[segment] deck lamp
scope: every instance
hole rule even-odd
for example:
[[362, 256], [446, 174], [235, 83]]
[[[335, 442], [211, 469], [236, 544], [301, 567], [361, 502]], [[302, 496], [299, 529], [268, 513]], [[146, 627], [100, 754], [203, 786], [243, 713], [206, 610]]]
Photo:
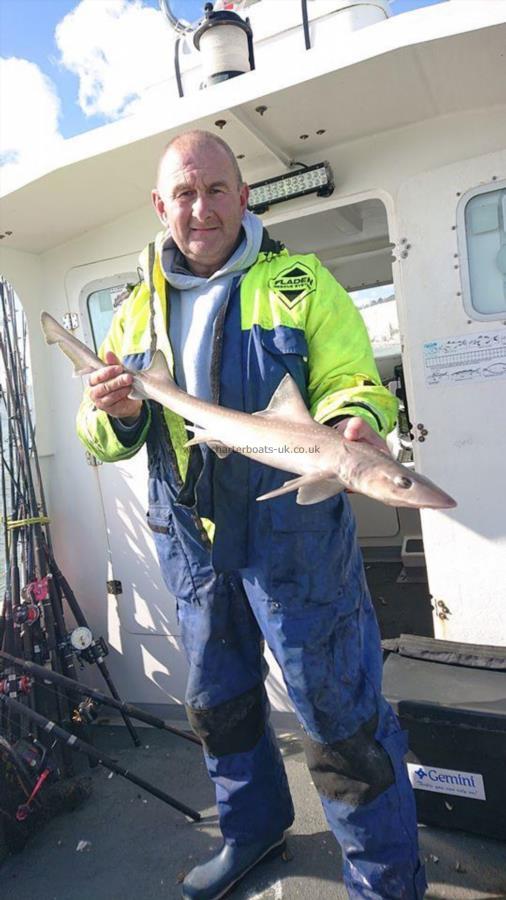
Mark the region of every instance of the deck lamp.
[[201, 52], [207, 86], [230, 79], [254, 69], [253, 42], [253, 33], [248, 19], [244, 20], [236, 13], [227, 9], [219, 11], [213, 11], [213, 3], [205, 3], [205, 18], [193, 36], [193, 42], [196, 48]]
[[305, 167], [300, 171], [270, 178], [250, 185], [250, 189], [248, 206], [251, 211], [257, 213], [265, 212], [271, 205], [313, 193], [326, 197], [330, 196], [334, 190], [334, 179], [330, 164], [326, 161]]

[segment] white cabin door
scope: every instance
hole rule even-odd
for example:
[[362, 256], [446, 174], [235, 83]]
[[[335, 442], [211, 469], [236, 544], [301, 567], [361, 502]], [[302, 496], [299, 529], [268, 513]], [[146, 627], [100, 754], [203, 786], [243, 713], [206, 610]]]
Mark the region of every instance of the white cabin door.
[[492, 309], [492, 315], [479, 318], [464, 306], [467, 263], [465, 259], [466, 237], [462, 213], [470, 189], [485, 189], [485, 194], [506, 187], [506, 153], [498, 153], [452, 164], [412, 178], [401, 186], [396, 201], [398, 241], [394, 265], [410, 416], [415, 434], [414, 449], [416, 470], [430, 477], [458, 501], [456, 510], [422, 512], [422, 526], [430, 589], [435, 604], [435, 633], [438, 637], [475, 643], [506, 644], [506, 514], [506, 232], [506, 193], [488, 198], [499, 212], [481, 209], [467, 222], [480, 275], [476, 287], [476, 301], [482, 310]]
[[[183, 702], [187, 667], [178, 639], [179, 630], [176, 613], [176, 603], [163, 583], [152, 537], [146, 523], [148, 470], [146, 449], [142, 448], [132, 459], [112, 464], [100, 464], [83, 451], [88, 463], [95, 467], [99, 501], [103, 508], [109, 560], [109, 578], [121, 583], [121, 592], [116, 596], [110, 590], [108, 596], [107, 622], [104, 629], [111, 648], [113, 672], [125, 695], [136, 702], [160, 704]], [[76, 286], [79, 297], [79, 329], [75, 334], [97, 350], [109, 328], [116, 304], [126, 283], [137, 283], [136, 256], [131, 258], [107, 261], [107, 269], [101, 268], [101, 276], [97, 277], [96, 265], [87, 272], [79, 272], [80, 284]]]

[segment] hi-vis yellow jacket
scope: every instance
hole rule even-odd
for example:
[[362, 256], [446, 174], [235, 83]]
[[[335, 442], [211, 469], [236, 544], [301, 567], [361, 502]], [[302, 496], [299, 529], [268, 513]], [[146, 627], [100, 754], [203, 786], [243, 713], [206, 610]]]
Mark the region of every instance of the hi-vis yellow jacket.
[[[289, 372], [295, 380], [314, 419], [322, 424], [340, 415], [360, 415], [383, 437], [394, 427], [398, 401], [382, 386], [363, 321], [349, 296], [314, 255], [291, 255], [266, 233], [256, 263], [234, 285], [227, 305], [221, 309], [216, 323], [211, 372], [213, 399], [223, 405], [252, 413], [267, 406], [282, 377]], [[131, 458], [146, 441], [150, 473], [150, 526], [167, 530], [168, 518], [183, 516], [182, 509], [191, 510], [192, 521], [202, 536], [202, 519], [217, 522], [224, 532], [234, 531], [234, 518], [248, 517], [248, 500], [280, 486], [286, 474], [232, 453], [226, 460], [208, 462], [205, 448], [183, 446], [189, 438], [182, 418], [154, 403], [145, 404], [144, 416], [133, 440], [126, 441], [105, 412], [95, 409], [86, 391], [78, 416], [78, 434], [88, 450], [104, 462]], [[170, 289], [164, 277], [155, 244], [148, 245], [141, 259], [145, 277], [116, 312], [108, 335], [99, 352], [102, 358], [111, 349], [129, 368], [147, 368], [156, 348], [162, 349], [173, 372], [173, 355], [168, 335], [170, 318]], [[290, 498], [276, 500], [276, 517], [289, 505], [293, 521], [309, 517]], [[184, 544], [188, 523], [182, 527]], [[228, 534], [227, 548], [235, 538]], [[212, 527], [204, 520], [208, 535]], [[323, 503], [314, 508], [323, 511]]]

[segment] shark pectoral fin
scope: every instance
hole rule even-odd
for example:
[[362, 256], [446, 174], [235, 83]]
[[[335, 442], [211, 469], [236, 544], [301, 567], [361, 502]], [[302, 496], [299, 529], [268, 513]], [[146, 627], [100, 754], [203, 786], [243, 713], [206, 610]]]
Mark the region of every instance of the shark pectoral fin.
[[301, 488], [305, 485], [308, 485], [317, 481], [321, 481], [321, 474], [313, 473], [308, 475], [304, 475], [285, 482], [280, 488], [257, 497], [257, 501], [261, 501], [283, 495]]
[[320, 472], [302, 476], [291, 480], [284, 483], [281, 488], [274, 490], [257, 498], [258, 501], [269, 499], [297, 490], [297, 495], [296, 502], [300, 505], [311, 505], [317, 503], [341, 492], [346, 487], [337, 477]]
[[267, 408], [252, 414], [256, 416], [284, 418], [288, 420], [307, 424], [314, 422], [305, 404], [294, 379], [288, 374], [286, 374], [275, 391]]
[[296, 502], [300, 505], [312, 505], [327, 499], [339, 493], [346, 487], [339, 479], [334, 477], [317, 480], [300, 487], [297, 494]]

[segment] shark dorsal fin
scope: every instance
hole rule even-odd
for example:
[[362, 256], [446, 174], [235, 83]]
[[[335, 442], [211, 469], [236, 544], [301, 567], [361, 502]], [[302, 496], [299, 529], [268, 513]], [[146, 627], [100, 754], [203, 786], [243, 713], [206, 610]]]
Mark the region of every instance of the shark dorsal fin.
[[314, 421], [305, 405], [299, 390], [293, 378], [287, 373], [282, 380], [272, 396], [268, 406], [265, 410], [258, 411], [253, 415], [260, 416], [269, 416], [286, 419], [292, 422], [308, 423]]
[[150, 393], [146, 391], [145, 383], [148, 382], [153, 386], [161, 390], [165, 386], [174, 384], [174, 380], [172, 375], [169, 370], [165, 355], [159, 348], [154, 353], [150, 366], [145, 369], [139, 371], [127, 369], [133, 376], [133, 381], [132, 388], [128, 396], [130, 399], [151, 399]]
[[148, 376], [151, 380], [161, 384], [170, 383], [174, 381], [173, 377], [169, 370], [166, 358], [163, 352], [159, 349], [157, 349], [154, 354], [148, 369], [142, 370], [144, 375]]

